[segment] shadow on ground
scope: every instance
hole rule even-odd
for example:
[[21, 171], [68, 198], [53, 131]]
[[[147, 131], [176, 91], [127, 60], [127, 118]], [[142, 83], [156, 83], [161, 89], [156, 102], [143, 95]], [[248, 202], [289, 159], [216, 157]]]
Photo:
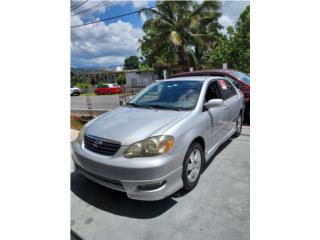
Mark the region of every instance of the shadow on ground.
[[86, 178], [79, 173], [73, 172], [71, 175], [71, 189], [73, 193], [84, 201], [93, 206], [102, 210], [118, 215], [129, 217], [131, 218], [146, 219], [154, 218], [162, 214], [176, 204], [176, 201], [170, 198], [165, 199], [160, 201], [150, 202], [141, 201], [129, 199], [125, 193], [109, 189], [94, 182]]
[[[188, 192], [181, 190], [178, 191], [170, 197], [163, 200], [151, 202], [134, 200], [128, 198], [125, 193], [113, 190], [100, 185], [88, 179], [79, 173], [73, 172], [71, 175], [71, 190], [74, 194], [87, 203], [101, 210], [109, 212], [117, 215], [124, 216], [131, 218], [146, 219], [154, 218], [159, 216], [174, 206], [177, 202], [174, 198], [179, 198], [185, 196]], [[222, 145], [220, 147], [217, 151], [209, 160], [205, 165], [203, 171], [205, 171], [215, 158], [232, 140], [228, 140]]]

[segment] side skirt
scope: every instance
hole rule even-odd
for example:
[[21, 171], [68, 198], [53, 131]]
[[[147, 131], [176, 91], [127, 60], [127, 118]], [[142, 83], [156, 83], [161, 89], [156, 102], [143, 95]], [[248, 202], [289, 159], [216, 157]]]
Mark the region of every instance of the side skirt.
[[235, 132], [236, 132], [236, 128], [234, 127], [231, 131], [216, 144], [210, 149], [209, 150], [205, 152], [205, 158], [207, 162], [211, 157], [217, 150], [222, 144], [232, 137]]

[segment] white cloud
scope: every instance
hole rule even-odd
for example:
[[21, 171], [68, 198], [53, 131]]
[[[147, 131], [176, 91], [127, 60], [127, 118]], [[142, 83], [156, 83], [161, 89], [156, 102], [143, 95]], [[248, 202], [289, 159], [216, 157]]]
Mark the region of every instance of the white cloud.
[[241, 13], [250, 3], [249, 1], [243, 1], [237, 0], [239, 1], [233, 1], [226, 0], [222, 1], [222, 7], [221, 9], [222, 15], [219, 20], [220, 24], [225, 28], [221, 30], [221, 32], [226, 33], [226, 28], [231, 25], [232, 26], [234, 26], [239, 18]]
[[147, 7], [149, 5], [149, 1], [143, 0], [138, 1], [140, 0], [133, 0], [132, 3], [134, 8], [139, 9]]
[[[106, 65], [118, 65], [123, 63], [124, 58], [132, 55], [136, 55], [139, 45], [138, 40], [143, 36], [144, 32], [138, 28], [134, 28], [133, 24], [119, 20], [118, 21], [107, 25], [103, 22], [91, 25], [71, 29], [71, 47], [72, 65], [97, 65], [101, 66]], [[74, 16], [71, 21], [71, 26], [84, 23], [79, 16]]]
[[220, 24], [225, 28], [221, 30], [223, 31], [221, 32], [226, 33], [226, 28], [231, 25], [232, 25], [233, 27], [234, 23], [231, 18], [225, 15], [222, 15], [219, 20]]
[[[123, 6], [127, 4], [127, 1], [123, 0], [113, 0], [109, 1], [95, 0], [90, 0], [85, 3], [79, 7], [74, 10], [71, 11], [71, 19], [80, 16], [82, 20], [83, 19], [89, 20], [91, 21], [96, 20], [96, 15], [99, 14], [103, 14], [107, 12], [111, 7], [116, 6]], [[72, 6], [75, 3], [71, 3]]]

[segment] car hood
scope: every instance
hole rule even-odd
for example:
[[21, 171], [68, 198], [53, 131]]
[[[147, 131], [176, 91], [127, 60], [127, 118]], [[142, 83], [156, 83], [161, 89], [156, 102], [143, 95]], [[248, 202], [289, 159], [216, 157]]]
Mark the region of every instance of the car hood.
[[129, 145], [135, 142], [142, 140], [151, 136], [161, 135], [169, 128], [177, 122], [185, 118], [190, 112], [183, 111], [161, 110], [155, 110], [130, 107], [120, 107], [112, 111], [101, 115], [88, 124], [86, 131], [86, 133], [95, 136], [120, 142], [123, 145]]

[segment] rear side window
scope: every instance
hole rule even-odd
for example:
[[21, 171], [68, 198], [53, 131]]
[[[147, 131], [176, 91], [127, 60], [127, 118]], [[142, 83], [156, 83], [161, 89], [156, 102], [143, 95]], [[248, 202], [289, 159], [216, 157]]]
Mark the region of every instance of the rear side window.
[[236, 92], [234, 88], [229, 81], [221, 79], [222, 80], [218, 80], [218, 84], [221, 90], [221, 93], [224, 99], [227, 99], [237, 94], [236, 93]]

